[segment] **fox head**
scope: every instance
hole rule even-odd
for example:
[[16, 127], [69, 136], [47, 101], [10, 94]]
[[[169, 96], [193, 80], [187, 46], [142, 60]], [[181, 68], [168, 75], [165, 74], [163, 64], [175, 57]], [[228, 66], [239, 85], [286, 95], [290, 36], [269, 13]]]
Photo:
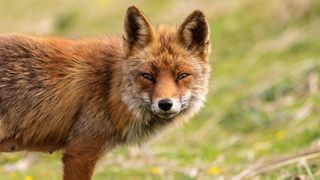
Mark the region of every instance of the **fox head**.
[[161, 26], [155, 29], [140, 10], [133, 6], [128, 8], [124, 21], [123, 49], [126, 59], [122, 66], [124, 75], [122, 82], [124, 85], [122, 93], [123, 101], [128, 105], [129, 109], [139, 117], [145, 114], [151, 115], [160, 119], [171, 119], [180, 116], [188, 117], [198, 111], [201, 107], [205, 99], [207, 92], [210, 69], [208, 61], [209, 49], [209, 27], [204, 15], [201, 11], [193, 11], [178, 28], [174, 28], [167, 26]]

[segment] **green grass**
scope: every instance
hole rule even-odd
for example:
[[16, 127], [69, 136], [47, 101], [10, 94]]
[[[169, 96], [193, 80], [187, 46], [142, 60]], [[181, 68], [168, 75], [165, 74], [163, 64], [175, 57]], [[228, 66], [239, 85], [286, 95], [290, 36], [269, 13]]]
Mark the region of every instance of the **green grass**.
[[[99, 0], [90, 1], [78, 0], [57, 1], [53, 0], [41, 1], [32, 0], [26, 1], [0, 1], [0, 32], [18, 32], [37, 35], [59, 35], [69, 37], [89, 36], [122, 33], [122, 19], [127, 7], [134, 4], [141, 8], [154, 24], [167, 23], [177, 26], [193, 9], [201, 9], [206, 13], [211, 27], [212, 55], [210, 59], [213, 70], [211, 81], [211, 88], [205, 108], [189, 123], [163, 134], [140, 148], [119, 147], [104, 157], [96, 170], [95, 179], [215, 179], [221, 177], [228, 178], [237, 174], [259, 161], [295, 153], [306, 148], [316, 145], [320, 136], [320, 91], [320, 2], [311, 0], [285, 1], [266, 0], [224, 1], [215, 0], [187, 1], [137, 1], [133, 3], [129, 1]], [[26, 171], [5, 171], [5, 165], [16, 162], [24, 158], [24, 153], [0, 154], [0, 179], [23, 179], [30, 175], [33, 179], [61, 179], [61, 157], [59, 153], [52, 155], [40, 154]], [[256, 175], [260, 179], [293, 179], [299, 177], [320, 176], [320, 158], [306, 160], [307, 168], [297, 162]]]

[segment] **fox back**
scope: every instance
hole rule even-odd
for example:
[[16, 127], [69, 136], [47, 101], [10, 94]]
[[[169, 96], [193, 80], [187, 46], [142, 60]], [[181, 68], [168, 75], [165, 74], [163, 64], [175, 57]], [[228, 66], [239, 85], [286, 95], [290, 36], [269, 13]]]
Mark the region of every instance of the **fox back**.
[[208, 59], [210, 47], [209, 40], [209, 27], [204, 15], [201, 11], [195, 11], [187, 17], [183, 23], [177, 28], [162, 25], [155, 29], [139, 9], [133, 6], [128, 9], [124, 22], [124, 32], [123, 37], [111, 37], [75, 40], [58, 38], [44, 38], [13, 34], [0, 35], [0, 152], [12, 152], [20, 150], [50, 152], [57, 150], [63, 150], [64, 179], [90, 179], [97, 161], [105, 151], [112, 149], [115, 145], [128, 144], [139, 144], [158, 131], [171, 124], [182, 122], [189, 119], [201, 109], [207, 93], [210, 70]]

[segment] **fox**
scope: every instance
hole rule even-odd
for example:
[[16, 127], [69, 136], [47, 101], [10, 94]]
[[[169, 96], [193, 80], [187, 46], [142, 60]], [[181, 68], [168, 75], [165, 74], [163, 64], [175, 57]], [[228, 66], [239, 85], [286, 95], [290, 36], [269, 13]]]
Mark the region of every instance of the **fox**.
[[130, 6], [127, 10], [123, 22], [123, 36], [112, 36], [74, 39], [57, 37], [38, 37], [19, 34], [0, 34], [0, 152], [4, 153], [22, 151], [52, 153], [56, 151], [62, 151], [63, 175], [64, 180], [91, 180], [96, 164], [103, 155], [117, 146], [126, 145], [140, 145], [156, 134], [172, 125], [185, 122], [192, 118], [202, 107], [206, 99], [211, 68], [209, 64], [210, 44], [209, 24], [203, 12], [199, 10], [193, 11], [178, 28], [162, 24], [155, 29], [141, 10], [134, 6]]

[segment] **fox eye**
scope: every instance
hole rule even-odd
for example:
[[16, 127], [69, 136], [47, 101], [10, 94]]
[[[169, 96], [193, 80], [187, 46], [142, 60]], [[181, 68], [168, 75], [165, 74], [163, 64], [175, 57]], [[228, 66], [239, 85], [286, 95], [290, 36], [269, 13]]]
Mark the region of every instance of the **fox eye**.
[[185, 73], [180, 74], [177, 78], [177, 80], [181, 80], [189, 76], [191, 74]]
[[143, 78], [148, 80], [152, 82], [155, 82], [155, 80], [151, 74], [146, 73], [142, 73], [141, 75]]

